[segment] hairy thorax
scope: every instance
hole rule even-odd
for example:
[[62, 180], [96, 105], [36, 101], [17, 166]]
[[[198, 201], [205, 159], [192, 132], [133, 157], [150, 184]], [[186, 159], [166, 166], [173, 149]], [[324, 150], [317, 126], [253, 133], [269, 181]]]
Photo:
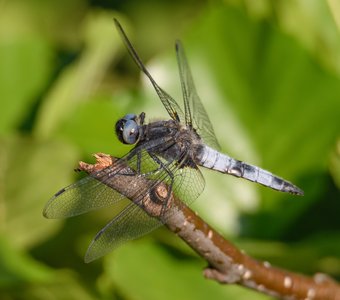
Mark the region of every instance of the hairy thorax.
[[184, 165], [193, 165], [194, 157], [202, 143], [200, 137], [193, 128], [182, 124], [173, 120], [166, 121], [156, 121], [143, 126], [143, 136], [139, 143], [141, 144], [145, 143], [153, 146], [150, 148], [149, 152], [160, 156], [169, 161], [177, 160]]

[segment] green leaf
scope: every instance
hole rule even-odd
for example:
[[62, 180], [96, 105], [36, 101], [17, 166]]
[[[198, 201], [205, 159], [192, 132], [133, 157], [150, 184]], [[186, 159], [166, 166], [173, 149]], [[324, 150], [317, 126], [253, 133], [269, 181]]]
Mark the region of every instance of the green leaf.
[[16, 293], [15, 291], [13, 294], [19, 296], [25, 295], [25, 299], [46, 299], [55, 300], [66, 299], [64, 300], [72, 299], [93, 300], [97, 300], [98, 298], [88, 287], [79, 280], [79, 276], [70, 271], [66, 270], [62, 270], [55, 273], [54, 280], [47, 284], [33, 285], [29, 286], [25, 289], [20, 288], [20, 292]]
[[289, 244], [277, 241], [270, 241], [248, 240], [244, 239], [237, 241], [238, 247], [242, 249], [247, 249], [247, 254], [260, 259], [268, 261], [273, 265], [294, 271], [307, 274], [314, 274], [318, 272], [324, 273], [337, 278], [340, 274], [340, 260], [338, 256], [340, 249], [340, 244], [339, 231], [333, 232], [324, 232], [319, 234], [315, 234], [298, 242]]
[[230, 285], [224, 287], [204, 278], [202, 272], [204, 266], [204, 262], [194, 259], [190, 260], [181, 259], [173, 255], [157, 245], [142, 241], [131, 243], [116, 250], [113, 255], [107, 257], [105, 264], [106, 275], [112, 280], [124, 298], [140, 300], [145, 299], [151, 300], [156, 299], [227, 299], [270, 299], [267, 297], [246, 289]]
[[[52, 51], [48, 43], [44, 40], [34, 35], [30, 35], [22, 36], [18, 34], [10, 37], [0, 37], [0, 92], [1, 106], [0, 129], [0, 135], [20, 125], [24, 116], [31, 108], [33, 101], [37, 99], [38, 95], [47, 83], [51, 70]], [[12, 26], [8, 24], [4, 26]]]
[[20, 252], [9, 244], [5, 238], [0, 237], [0, 298], [5, 299], [15, 297], [15, 299], [21, 298], [24, 294], [26, 299], [82, 299], [86, 300], [91, 299], [97, 299], [89, 293], [83, 285], [78, 280], [74, 272], [67, 270], [62, 270], [54, 271], [41, 263], [34, 260], [26, 254]]
[[[66, 120], [64, 124], [58, 130], [57, 135], [62, 138], [66, 138], [79, 146], [85, 153], [90, 154], [100, 152], [111, 154], [116, 156], [120, 156], [126, 153], [129, 148], [123, 145], [117, 138], [115, 131], [115, 124], [119, 118], [123, 117], [127, 112], [126, 107], [128, 103], [132, 102], [122, 95], [117, 97], [114, 97], [113, 101], [107, 101], [113, 98], [108, 96], [97, 97], [92, 101], [80, 104], [74, 116]], [[120, 101], [120, 106], [117, 102]], [[125, 107], [123, 110], [121, 106]]]
[[58, 79], [49, 93], [39, 111], [35, 134], [40, 137], [47, 137], [52, 135], [75, 111], [80, 102], [88, 101], [96, 90], [111, 62], [118, 52], [122, 45], [118, 40], [118, 34], [114, 33], [111, 13], [103, 11], [97, 11], [89, 14], [83, 27], [84, 33], [83, 40], [84, 38], [85, 47], [78, 60], [63, 70]]
[[331, 174], [332, 174], [334, 181], [340, 191], [340, 139], [338, 139], [338, 140], [335, 147], [331, 154], [330, 165]]
[[26, 282], [32, 283], [35, 282], [47, 282], [51, 280], [53, 272], [48, 268], [40, 263], [36, 262], [27, 255], [25, 253], [21, 253], [16, 249], [12, 246], [8, 242], [5, 237], [1, 236], [0, 239], [0, 287], [2, 288], [10, 286], [14, 286]]
[[[217, 93], [223, 100], [218, 103], [218, 111], [212, 119], [217, 132], [224, 132], [230, 137], [218, 136], [222, 141], [223, 150], [238, 159], [257, 165], [289, 180], [306, 190], [304, 199], [276, 192], [257, 186], [261, 194], [261, 208], [267, 217], [264, 222], [250, 221], [246, 232], [272, 236], [281, 233], [311, 205], [315, 202], [323, 191], [324, 184], [318, 180], [322, 173], [327, 171], [328, 155], [339, 133], [340, 89], [340, 82], [339, 78], [318, 64], [304, 48], [291, 37], [281, 31], [270, 22], [251, 20], [242, 10], [225, 6], [219, 6], [202, 17], [193, 28], [190, 38], [192, 45], [206, 61], [201, 64], [208, 68], [208, 77], [214, 76]], [[248, 161], [242, 147], [248, 145], [248, 150], [258, 161]], [[239, 128], [227, 127], [230, 122], [230, 113], [237, 120], [234, 124], [242, 124]], [[240, 142], [239, 131], [244, 132], [244, 142]], [[255, 183], [241, 182], [245, 189]], [[225, 176], [225, 181], [236, 181]], [[221, 191], [225, 191], [225, 185], [220, 185]], [[289, 208], [282, 211], [289, 201]], [[214, 99], [214, 93], [206, 99]], [[228, 116], [223, 119], [216, 119], [223, 115]], [[231, 140], [240, 143], [234, 145]]]
[[73, 167], [76, 167], [77, 153], [72, 146], [58, 142], [37, 142], [30, 139], [17, 136], [10, 138], [1, 140], [0, 171], [1, 185], [3, 188], [1, 191], [1, 232], [6, 236], [11, 238], [11, 243], [20, 247], [31, 247], [51, 234], [57, 229], [59, 222], [53, 222], [43, 218], [42, 213], [43, 207], [50, 197], [62, 187], [72, 182]]

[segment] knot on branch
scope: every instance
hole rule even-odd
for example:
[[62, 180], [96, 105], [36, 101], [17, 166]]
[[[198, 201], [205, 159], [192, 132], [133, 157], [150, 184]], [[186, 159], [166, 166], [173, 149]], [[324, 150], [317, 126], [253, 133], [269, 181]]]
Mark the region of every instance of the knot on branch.
[[171, 194], [171, 190], [166, 184], [162, 182], [158, 182], [149, 192], [142, 200], [138, 205], [148, 213], [148, 215], [162, 219], [164, 218], [166, 213], [169, 209], [173, 200]]

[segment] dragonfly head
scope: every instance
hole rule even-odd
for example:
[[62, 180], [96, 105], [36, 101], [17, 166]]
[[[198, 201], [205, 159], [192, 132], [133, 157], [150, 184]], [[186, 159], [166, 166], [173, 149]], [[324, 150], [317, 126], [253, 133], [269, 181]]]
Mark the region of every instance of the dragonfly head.
[[122, 118], [118, 120], [115, 126], [116, 133], [118, 138], [122, 143], [127, 144], [134, 144], [138, 142], [142, 134], [142, 127], [144, 120], [145, 115], [146, 114], [142, 113], [138, 116], [134, 114], [128, 114], [126, 115]]

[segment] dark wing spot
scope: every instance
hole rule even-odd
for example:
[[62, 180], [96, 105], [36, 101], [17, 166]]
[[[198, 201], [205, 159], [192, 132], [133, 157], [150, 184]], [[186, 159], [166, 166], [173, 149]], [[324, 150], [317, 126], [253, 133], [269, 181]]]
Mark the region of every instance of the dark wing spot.
[[60, 190], [54, 195], [54, 197], [58, 197], [60, 195], [65, 192], [65, 188], [64, 188]]

